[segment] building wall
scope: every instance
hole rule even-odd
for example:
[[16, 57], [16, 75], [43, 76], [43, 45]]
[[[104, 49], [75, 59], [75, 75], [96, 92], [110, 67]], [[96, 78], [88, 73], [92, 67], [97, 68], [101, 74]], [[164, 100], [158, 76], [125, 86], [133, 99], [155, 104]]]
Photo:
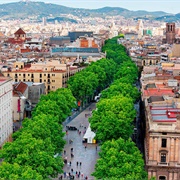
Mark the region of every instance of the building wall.
[[[172, 123], [153, 123], [151, 120], [151, 116], [147, 110], [147, 107], [145, 112], [146, 116], [146, 129], [145, 148], [145, 152], [146, 166], [148, 173], [148, 178], [149, 180], [152, 176], [156, 178], [156, 180], [160, 180], [160, 177], [166, 177], [166, 179], [164, 180], [179, 180], [180, 178], [180, 150], [179, 152], [180, 146], [180, 132], [177, 130], [169, 130], [173, 128], [172, 126], [171, 128]], [[166, 146], [163, 146], [163, 140], [166, 140]], [[174, 126], [176, 126], [178, 124], [180, 120], [178, 120], [177, 124], [175, 122]], [[161, 156], [166, 157], [164, 161], [163, 161]], [[152, 128], [149, 127], [151, 126]]]
[[7, 141], [11, 141], [11, 137], [13, 130], [12, 112], [12, 79], [9, 78], [5, 81], [1, 81], [1, 78], [5, 78], [4, 77], [0, 77], [0, 149], [1, 148], [3, 144]]
[[3, 72], [4, 76], [10, 76], [16, 82], [22, 81], [23, 82], [29, 82], [27, 81], [38, 83], [44, 83], [45, 85], [45, 89], [46, 93], [50, 91], [54, 91], [58, 89], [58, 88], [67, 87], [67, 80], [68, 80], [70, 76], [72, 76], [77, 72], [81, 70], [82, 69], [76, 69], [70, 70], [72, 69], [67, 69], [67, 71], [35, 71], [37, 70], [31, 71], [19, 71]]
[[39, 101], [41, 95], [44, 94], [45, 94], [45, 85], [46, 84], [42, 83], [38, 85], [29, 86], [28, 88], [29, 94], [29, 100], [30, 100], [32, 104], [37, 104]]

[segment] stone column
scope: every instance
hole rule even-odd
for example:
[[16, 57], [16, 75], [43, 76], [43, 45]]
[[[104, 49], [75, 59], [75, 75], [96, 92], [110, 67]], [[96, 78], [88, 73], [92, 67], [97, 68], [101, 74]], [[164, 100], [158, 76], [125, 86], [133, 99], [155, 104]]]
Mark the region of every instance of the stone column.
[[178, 180], [177, 175], [179, 174], [176, 172], [174, 172], [174, 179], [172, 180]]
[[179, 140], [180, 139], [176, 138], [175, 143], [175, 161], [179, 162], [178, 161], [179, 155], [179, 150], [178, 152], [179, 146]]
[[172, 173], [170, 171], [169, 173], [169, 180], [173, 180], [172, 177]]
[[170, 156], [169, 160], [172, 161], [174, 161], [174, 138], [171, 138], [170, 143]]
[[151, 136], [149, 139], [149, 160], [153, 160], [153, 153], [154, 149], [153, 148], [153, 138]]
[[157, 140], [159, 139], [155, 138], [154, 137], [154, 142], [153, 146], [154, 144], [153, 151], [153, 160], [157, 160], [157, 158], [158, 152], [157, 154], [157, 149], [158, 143], [157, 145], [158, 141]]

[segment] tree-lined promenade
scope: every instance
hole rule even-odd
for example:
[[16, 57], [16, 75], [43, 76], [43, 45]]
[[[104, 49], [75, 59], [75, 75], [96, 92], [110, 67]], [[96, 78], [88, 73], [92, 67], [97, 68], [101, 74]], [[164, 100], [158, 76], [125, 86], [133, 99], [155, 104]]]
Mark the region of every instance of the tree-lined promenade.
[[62, 88], [41, 97], [40, 101], [33, 111], [31, 119], [25, 119], [23, 122], [23, 127], [17, 132], [13, 134], [13, 142], [5, 144], [0, 152], [0, 157], [3, 161], [0, 167], [0, 179], [50, 179], [62, 173], [63, 165], [63, 160], [61, 156], [54, 157], [55, 154], [62, 152], [65, 142], [63, 139], [64, 135], [62, 128], [62, 123], [70, 115], [73, 108], [77, 108], [77, 101], [82, 106], [100, 92], [102, 93], [101, 100], [97, 104], [97, 108], [89, 120], [91, 125], [92, 130], [96, 133], [96, 139], [101, 142], [101, 146], [100, 159], [98, 159], [93, 176], [98, 179], [146, 179], [146, 173], [144, 170], [144, 164], [142, 156], [137, 148], [130, 138], [133, 132], [133, 121], [136, 115], [133, 104], [140, 95], [134, 84], [138, 76], [138, 69], [126, 53], [125, 47], [117, 44], [118, 36], [107, 41], [102, 50], [107, 53], [107, 58], [102, 59], [89, 65], [88, 67], [71, 77], [68, 83], [68, 88]]

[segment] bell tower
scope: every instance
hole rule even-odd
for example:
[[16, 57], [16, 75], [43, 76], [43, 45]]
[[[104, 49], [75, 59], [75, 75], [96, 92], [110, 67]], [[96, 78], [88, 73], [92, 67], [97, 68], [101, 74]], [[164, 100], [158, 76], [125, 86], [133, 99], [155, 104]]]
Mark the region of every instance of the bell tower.
[[171, 44], [173, 44], [175, 41], [175, 23], [166, 23], [166, 43]]

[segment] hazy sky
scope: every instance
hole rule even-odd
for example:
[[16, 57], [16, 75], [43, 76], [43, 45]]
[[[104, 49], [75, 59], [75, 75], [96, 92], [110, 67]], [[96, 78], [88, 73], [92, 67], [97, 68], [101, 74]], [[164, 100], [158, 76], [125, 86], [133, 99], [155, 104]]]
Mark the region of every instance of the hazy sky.
[[[58, 4], [70, 7], [83, 8], [94, 9], [107, 6], [116, 7], [120, 7], [125, 8], [131, 10], [139, 10], [158, 11], [163, 11], [175, 14], [178, 13], [180, 13], [180, 0], [35, 0], [38, 1], [45, 2], [49, 3]], [[17, 2], [20, 0], [0, 0], [0, 4], [13, 2]], [[36, 1], [34, 0], [33, 0], [31, 1]]]

